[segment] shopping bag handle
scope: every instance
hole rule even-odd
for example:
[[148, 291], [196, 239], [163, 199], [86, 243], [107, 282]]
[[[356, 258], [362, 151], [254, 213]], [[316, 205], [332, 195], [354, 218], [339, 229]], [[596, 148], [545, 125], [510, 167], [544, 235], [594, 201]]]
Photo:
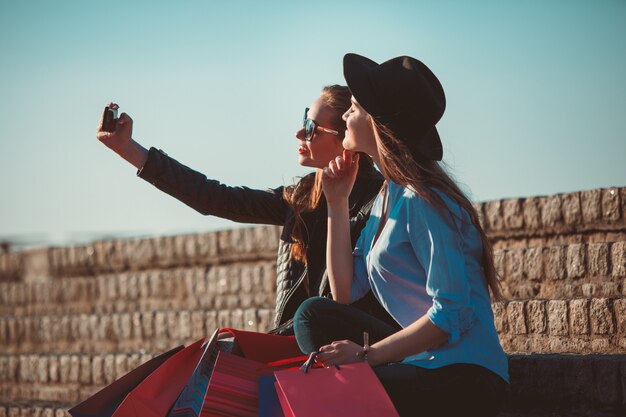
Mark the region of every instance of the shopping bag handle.
[[[300, 368], [306, 375], [311, 368], [314, 364], [318, 355], [319, 355], [320, 351], [318, 350], [316, 351], [315, 351], [310, 354], [308, 359], [302, 364]], [[334, 365], [334, 366], [337, 370], [341, 370], [339, 365]]]

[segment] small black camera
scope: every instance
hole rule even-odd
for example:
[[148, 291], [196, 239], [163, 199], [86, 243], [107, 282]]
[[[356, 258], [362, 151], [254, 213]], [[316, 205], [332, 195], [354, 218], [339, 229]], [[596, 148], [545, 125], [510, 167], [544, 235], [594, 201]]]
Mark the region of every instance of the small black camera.
[[103, 125], [102, 127], [104, 131], [110, 132], [114, 132], [116, 128], [116, 124], [118, 119], [118, 113], [117, 108], [112, 108], [108, 106], [104, 109]]

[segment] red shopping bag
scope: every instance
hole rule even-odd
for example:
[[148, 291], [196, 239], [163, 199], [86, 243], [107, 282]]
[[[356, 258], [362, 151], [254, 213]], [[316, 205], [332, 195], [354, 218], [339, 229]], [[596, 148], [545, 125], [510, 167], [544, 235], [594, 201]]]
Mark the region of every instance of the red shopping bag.
[[120, 404], [131, 390], [138, 386], [145, 378], [172, 356], [184, 348], [182, 345], [153, 358], [126, 374], [87, 399], [79, 404], [68, 410], [69, 414], [74, 417], [111, 417]]
[[382, 385], [369, 365], [364, 362], [341, 365], [339, 370], [335, 367], [312, 369], [307, 373], [291, 370], [281, 370], [274, 373], [276, 380], [275, 386], [285, 417], [327, 417], [344, 416], [375, 417], [398, 417], [398, 414]]
[[178, 398], [167, 415], [169, 417], [198, 417], [200, 413], [203, 402], [219, 350], [218, 335], [219, 329], [214, 332], [205, 345], [204, 351], [191, 377], [181, 392]]
[[162, 417], [166, 415], [176, 400], [192, 374], [203, 352], [202, 346], [204, 337], [173, 355], [134, 389], [129, 393], [114, 413], [112, 417]]
[[202, 407], [200, 417], [232, 416], [237, 417], [258, 417], [258, 402], [259, 380], [262, 375], [271, 375], [276, 369], [263, 363], [224, 352], [219, 352], [212, 373]]
[[234, 336], [237, 345], [242, 354], [245, 358], [264, 363], [268, 363], [285, 359], [299, 357], [303, 355], [298, 346], [294, 336], [283, 336], [226, 328], [222, 328], [219, 333], [227, 332]]

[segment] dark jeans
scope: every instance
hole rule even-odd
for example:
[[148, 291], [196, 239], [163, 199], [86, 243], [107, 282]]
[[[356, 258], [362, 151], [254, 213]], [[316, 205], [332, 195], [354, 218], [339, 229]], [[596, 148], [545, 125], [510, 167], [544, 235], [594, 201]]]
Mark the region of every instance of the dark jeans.
[[[505, 397], [506, 382], [496, 374], [481, 366], [470, 364], [455, 364], [433, 369], [429, 369], [407, 364], [393, 363], [373, 368], [375, 372], [401, 416], [495, 416], [500, 409]], [[297, 342], [304, 353], [310, 353], [322, 346], [338, 340], [349, 340], [362, 345], [363, 332], [368, 331], [371, 345], [401, 329], [382, 321], [354, 307], [337, 303], [330, 299], [321, 297], [307, 299], [299, 308], [294, 317], [294, 328]]]

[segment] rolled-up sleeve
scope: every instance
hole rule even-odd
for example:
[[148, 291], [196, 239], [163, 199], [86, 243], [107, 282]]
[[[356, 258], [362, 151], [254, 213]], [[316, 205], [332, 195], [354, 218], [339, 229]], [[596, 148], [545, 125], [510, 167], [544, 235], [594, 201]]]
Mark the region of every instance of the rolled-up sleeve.
[[351, 303], [360, 299], [370, 290], [367, 268], [363, 253], [363, 232], [356, 243], [353, 253], [353, 259], [354, 263], [353, 270], [353, 277], [351, 289], [351, 296], [350, 301]]
[[[474, 308], [470, 301], [470, 284], [465, 265], [465, 258], [462, 239], [460, 233], [451, 222], [446, 222], [434, 207], [416, 195], [408, 206], [409, 211], [407, 227], [414, 252], [427, 273], [426, 290], [428, 295], [432, 296], [432, 306], [427, 310], [427, 315], [431, 322], [449, 334], [448, 343], [454, 343], [458, 341], [464, 332], [471, 328], [475, 319]], [[455, 219], [458, 225], [460, 220]]]

